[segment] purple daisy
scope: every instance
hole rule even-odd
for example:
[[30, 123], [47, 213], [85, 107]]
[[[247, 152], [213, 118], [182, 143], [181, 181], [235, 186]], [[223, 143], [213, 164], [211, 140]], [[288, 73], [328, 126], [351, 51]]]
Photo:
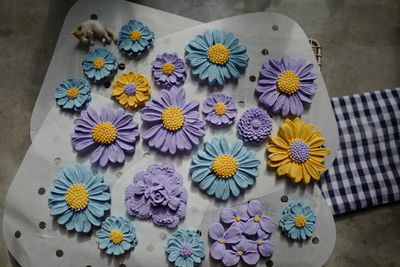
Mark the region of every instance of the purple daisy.
[[206, 121], [207, 121], [213, 125], [218, 125], [218, 126], [222, 125], [233, 124], [237, 111], [237, 104], [234, 98], [225, 94], [221, 93], [214, 93], [207, 97], [203, 103], [203, 112], [205, 116]]
[[170, 53], [165, 53], [161, 55], [157, 55], [155, 61], [151, 62], [152, 68], [152, 72], [155, 79], [157, 85], [164, 87], [169, 88], [183, 84], [186, 78], [187, 73], [186, 70], [186, 66], [183, 59], [179, 58], [176, 53], [168, 54]]
[[315, 94], [317, 86], [314, 81], [317, 77], [317, 74], [311, 72], [314, 65], [312, 64], [306, 64], [305, 59], [293, 59], [286, 55], [280, 61], [275, 59], [270, 59], [268, 63], [263, 64], [260, 73], [260, 78], [256, 92], [260, 94], [259, 101], [260, 103], [275, 113], [281, 111], [282, 116], [285, 116], [290, 113], [296, 116], [300, 116], [304, 110], [303, 103], [311, 104], [311, 97]]
[[237, 126], [238, 132], [241, 138], [246, 142], [260, 142], [270, 135], [272, 130], [272, 119], [265, 110], [256, 107], [246, 110], [240, 118]]
[[223, 226], [219, 223], [215, 223], [209, 227], [209, 237], [215, 241], [210, 248], [210, 253], [212, 257], [217, 260], [221, 260], [224, 256], [226, 249], [226, 245], [231, 245], [239, 243], [241, 239], [241, 230], [235, 227], [231, 227], [225, 231]]
[[204, 126], [205, 128], [205, 122], [199, 118], [199, 101], [191, 101], [185, 104], [185, 93], [183, 88], [172, 87], [170, 91], [166, 90], [162, 90], [159, 97], [147, 102], [145, 107], [142, 111], [142, 120], [152, 125], [152, 127], [144, 132], [143, 136], [143, 140], [147, 141], [149, 146], [157, 149], [163, 152], [168, 152], [174, 155], [177, 151], [190, 150], [192, 146], [200, 144], [200, 138], [205, 135]]
[[103, 107], [99, 115], [94, 109], [90, 108], [81, 112], [81, 117], [74, 120], [75, 128], [75, 132], [71, 134], [73, 147], [76, 151], [81, 152], [93, 151], [90, 158], [91, 163], [99, 162], [99, 164], [103, 167], [107, 165], [109, 161], [113, 163], [123, 163], [125, 158], [125, 153], [133, 153], [134, 151], [136, 141], [139, 135], [138, 124], [134, 121], [132, 115], [124, 112], [122, 108], [115, 110]]
[[257, 245], [253, 242], [251, 242], [245, 238], [242, 238], [240, 242], [236, 245], [232, 245], [232, 249], [227, 249], [222, 260], [225, 266], [231, 266], [235, 265], [239, 262], [240, 258], [242, 258], [244, 262], [250, 265], [252, 265], [256, 264], [259, 260], [260, 256], [257, 249]]
[[248, 209], [248, 213], [250, 217], [246, 223], [244, 229], [245, 229], [244, 233], [247, 235], [253, 235], [257, 233], [259, 229], [261, 229], [268, 234], [272, 233], [275, 227], [275, 224], [272, 219], [267, 216], [263, 215], [262, 206], [260, 202], [256, 200], [253, 200], [249, 202]]
[[247, 213], [248, 208], [247, 205], [241, 205], [237, 210], [230, 208], [223, 208], [221, 212], [220, 219], [222, 222], [232, 226], [232, 227], [236, 227], [243, 231], [243, 227], [249, 218], [248, 211]]

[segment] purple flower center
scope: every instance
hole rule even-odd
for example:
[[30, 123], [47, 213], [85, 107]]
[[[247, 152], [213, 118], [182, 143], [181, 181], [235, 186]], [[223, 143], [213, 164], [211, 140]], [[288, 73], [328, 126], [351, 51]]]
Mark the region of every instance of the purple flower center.
[[187, 257], [191, 255], [192, 253], [192, 249], [190, 245], [188, 244], [184, 244], [181, 249], [180, 251], [180, 255], [184, 257]]
[[304, 142], [299, 140], [296, 140], [292, 142], [290, 146], [290, 154], [291, 158], [295, 160], [298, 163], [303, 163], [307, 160], [308, 160], [310, 153], [310, 149], [308, 145]]
[[257, 119], [254, 119], [251, 123], [252, 127], [257, 129], [258, 128], [261, 126], [261, 122]]
[[134, 83], [130, 83], [128, 84], [124, 87], [124, 91], [127, 95], [131, 95], [135, 94], [136, 90], [136, 84]]

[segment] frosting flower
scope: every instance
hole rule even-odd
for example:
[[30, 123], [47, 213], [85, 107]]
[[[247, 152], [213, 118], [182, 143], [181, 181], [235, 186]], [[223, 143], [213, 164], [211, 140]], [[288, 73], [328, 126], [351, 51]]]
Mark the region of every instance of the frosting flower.
[[91, 101], [91, 89], [89, 84], [86, 80], [79, 78], [69, 78], [69, 79], [62, 81], [57, 89], [56, 88], [55, 97], [57, 104], [63, 109], [72, 109], [76, 111], [80, 111], [81, 109], [86, 108], [87, 104]]
[[157, 84], [158, 85], [169, 89], [173, 86], [178, 86], [184, 83], [187, 74], [186, 70], [186, 66], [183, 59], [179, 58], [176, 53], [168, 54], [170, 53], [165, 53], [161, 55], [157, 55], [155, 61], [151, 62], [152, 68], [152, 72], [154, 77]]
[[139, 136], [138, 125], [133, 119], [133, 116], [124, 112], [122, 108], [114, 110], [103, 107], [100, 113], [97, 113], [94, 109], [89, 108], [81, 113], [81, 117], [74, 120], [75, 128], [75, 132], [71, 134], [72, 140], [72, 144], [75, 150], [79, 152], [93, 151], [90, 158], [91, 163], [99, 162], [100, 166], [105, 167], [109, 162], [116, 163], [123, 163], [125, 158], [125, 153], [133, 153], [134, 151], [136, 140]]
[[287, 235], [290, 239], [304, 240], [312, 236], [312, 234], [315, 229], [316, 220], [317, 218], [315, 213], [311, 209], [311, 208], [302, 201], [294, 202], [287, 204], [282, 212], [280, 220], [279, 225], [286, 236]]
[[123, 107], [133, 109], [144, 105], [149, 98], [151, 93], [150, 86], [148, 79], [144, 75], [137, 73], [129, 72], [122, 75], [116, 77], [116, 80], [112, 84], [113, 89], [111, 92], [111, 96], [113, 96]]
[[239, 243], [241, 239], [241, 232], [239, 228], [235, 227], [230, 227], [225, 233], [224, 227], [219, 223], [215, 223], [209, 227], [209, 237], [215, 241], [210, 248], [210, 253], [212, 257], [217, 260], [221, 260], [225, 255], [226, 245], [230, 244], [230, 245]]
[[119, 48], [121, 52], [129, 56], [135, 55], [139, 55], [146, 51], [152, 44], [154, 40], [154, 34], [148, 27], [143, 25], [143, 23], [135, 20], [130, 20], [128, 24], [122, 26], [120, 33], [119, 31], [118, 40]]
[[221, 221], [234, 227], [241, 229], [239, 230], [243, 230], [243, 227], [249, 218], [247, 205], [241, 205], [238, 210], [237, 210], [230, 208], [223, 208], [221, 212], [220, 219]]
[[85, 57], [82, 66], [84, 74], [92, 81], [95, 83], [102, 83], [104, 82], [114, 75], [116, 71], [118, 66], [118, 62], [116, 58], [113, 53], [108, 50], [104, 48], [96, 48], [88, 53]]
[[248, 213], [250, 216], [244, 228], [245, 230], [245, 234], [252, 235], [256, 234], [259, 229], [261, 229], [265, 232], [269, 234], [273, 231], [275, 227], [275, 223], [272, 220], [272, 219], [267, 216], [263, 215], [262, 207], [260, 202], [256, 200], [253, 200], [249, 202], [248, 209]]
[[237, 112], [237, 106], [236, 102], [233, 97], [227, 95], [222, 93], [214, 93], [207, 97], [203, 103], [203, 112], [205, 116], [207, 121], [213, 125], [228, 125], [233, 123]]
[[257, 245], [254, 243], [244, 238], [236, 245], [232, 245], [232, 249], [226, 250], [224, 256], [222, 260], [225, 266], [231, 266], [236, 265], [239, 261], [241, 258], [246, 263], [250, 265], [252, 265], [256, 264], [259, 260], [260, 256], [257, 250]]
[[137, 173], [133, 179], [133, 183], [127, 187], [125, 193], [126, 199], [125, 204], [128, 214], [135, 216], [141, 219], [153, 218], [153, 222], [158, 225], [164, 225], [170, 228], [175, 228], [179, 222], [186, 214], [186, 208], [187, 194], [186, 190], [183, 186], [183, 179], [181, 175], [175, 172], [174, 166], [170, 163], [165, 163], [160, 165], [154, 164], [150, 165], [147, 170]]
[[286, 55], [280, 61], [275, 59], [270, 59], [269, 62], [264, 64], [260, 72], [260, 78], [256, 92], [260, 94], [259, 101], [260, 103], [275, 113], [280, 112], [284, 116], [290, 113], [299, 117], [304, 111], [303, 103], [311, 104], [311, 97], [315, 94], [317, 86], [313, 81], [317, 78], [316, 74], [311, 72], [314, 65], [312, 64], [306, 64], [305, 59], [293, 59]]
[[272, 130], [272, 119], [265, 110], [255, 107], [245, 111], [239, 120], [237, 127], [240, 137], [246, 142], [260, 142], [270, 135]]
[[166, 252], [168, 256], [168, 261], [175, 264], [176, 267], [193, 267], [195, 263], [200, 263], [205, 256], [204, 247], [205, 246], [204, 242], [201, 238], [195, 231], [189, 230], [178, 230], [172, 234], [169, 238], [167, 242]]
[[275, 248], [272, 242], [269, 240], [268, 239], [270, 235], [270, 234], [267, 233], [260, 229], [257, 233], [257, 237], [256, 240], [252, 240], [249, 242], [254, 242], [257, 246], [259, 254], [265, 257], [269, 257], [272, 256], [273, 253]]
[[321, 132], [314, 130], [314, 126], [311, 124], [307, 124], [298, 117], [293, 120], [287, 119], [279, 128], [277, 136], [271, 136], [269, 139], [269, 144], [267, 148], [269, 155], [268, 165], [273, 168], [277, 167], [276, 173], [281, 176], [284, 175], [288, 175], [292, 182], [298, 183], [298, 182], [302, 181], [307, 184], [310, 182], [310, 176], [316, 180], [320, 180], [320, 173], [326, 170], [325, 166], [321, 164], [324, 160], [324, 156], [328, 155], [331, 152], [327, 149], [320, 146], [324, 145], [325, 139], [321, 137]]
[[240, 188], [243, 190], [254, 183], [254, 177], [258, 176], [257, 166], [261, 163], [256, 159], [254, 150], [247, 150], [243, 145], [242, 141], [238, 140], [230, 146], [225, 137], [218, 138], [214, 137], [210, 143], [205, 142], [204, 150], [198, 153], [192, 157], [192, 165], [190, 169], [192, 180], [199, 184], [200, 189], [206, 190], [208, 195], [215, 195], [217, 199], [227, 200], [231, 193], [235, 196], [240, 195]]
[[78, 232], [89, 232], [93, 225], [100, 226], [105, 211], [110, 210], [110, 201], [109, 186], [103, 182], [103, 175], [99, 174], [93, 175], [92, 172], [81, 165], [78, 164], [73, 166], [67, 166], [59, 172], [58, 176], [53, 182], [53, 186], [48, 193], [50, 213], [53, 216], [58, 216], [57, 223], [65, 225], [67, 230], [72, 230], [74, 229]]
[[116, 216], [109, 216], [101, 225], [101, 229], [96, 231], [96, 236], [98, 237], [99, 249], [106, 249], [105, 253], [112, 255], [120, 255], [133, 248], [137, 245], [137, 241], [136, 232], [134, 225], [128, 220], [122, 217]]
[[200, 80], [208, 80], [208, 84], [216, 84], [223, 85], [226, 79], [238, 79], [240, 76], [238, 69], [246, 67], [249, 59], [246, 53], [246, 47], [242, 45], [239, 45], [239, 41], [232, 33], [228, 33], [223, 30], [206, 30], [203, 35], [197, 35], [194, 40], [190, 41], [186, 48], [186, 58], [191, 64], [193, 75], [198, 75]]
[[142, 120], [147, 123], [152, 124], [151, 128], [144, 132], [143, 136], [143, 140], [147, 141], [149, 146], [157, 149], [163, 152], [174, 154], [178, 151], [186, 150], [190, 150], [193, 145], [198, 145], [201, 137], [205, 135], [204, 127], [206, 122], [200, 120], [198, 111], [199, 105], [198, 101], [191, 101], [185, 104], [185, 93], [183, 88], [172, 87], [170, 91], [166, 90], [162, 90], [159, 97], [147, 102], [145, 107], [142, 111]]

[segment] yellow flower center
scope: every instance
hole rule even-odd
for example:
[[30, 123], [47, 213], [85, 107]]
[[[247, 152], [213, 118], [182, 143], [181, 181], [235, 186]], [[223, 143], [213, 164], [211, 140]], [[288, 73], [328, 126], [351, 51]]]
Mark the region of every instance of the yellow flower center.
[[298, 91], [300, 87], [300, 81], [298, 76], [295, 72], [291, 71], [285, 71], [278, 77], [277, 86], [278, 92], [285, 94], [291, 95]]
[[97, 58], [93, 61], [93, 65], [95, 69], [102, 69], [104, 66], [104, 59], [102, 58]]
[[100, 122], [102, 123], [98, 123], [93, 129], [92, 132], [92, 136], [94, 140], [98, 143], [105, 144], [109, 144], [116, 140], [117, 134], [117, 130], [111, 123], [107, 122]]
[[115, 244], [120, 244], [123, 240], [123, 233], [119, 230], [110, 230], [109, 239]]
[[235, 219], [238, 223], [241, 219], [241, 218], [238, 214], [235, 218]]
[[224, 115], [226, 112], [226, 105], [220, 102], [217, 102], [214, 107], [214, 110], [217, 115]]
[[175, 69], [173, 64], [172, 64], [168, 62], [168, 63], [163, 64], [162, 67], [162, 72], [167, 75], [170, 75], [174, 70]]
[[301, 215], [297, 216], [296, 215], [295, 222], [296, 227], [303, 227], [305, 226], [307, 222], [305, 216]]
[[70, 88], [67, 92], [67, 97], [73, 99], [71, 98], [76, 98], [78, 96], [79, 92], [79, 90], [77, 88], [73, 87], [74, 88]]
[[237, 162], [235, 158], [229, 155], [224, 154], [219, 156], [215, 158], [212, 165], [212, 169], [215, 174], [220, 178], [229, 178], [233, 176], [236, 172], [238, 168], [238, 166]]
[[72, 209], [78, 211], [83, 209], [87, 206], [89, 198], [88, 197], [88, 192], [85, 186], [80, 184], [75, 184], [68, 188], [68, 189], [65, 196], [65, 200], [68, 206]]
[[136, 41], [140, 40], [140, 39], [142, 35], [140, 31], [136, 30], [132, 31], [130, 34], [130, 38], [132, 41]]
[[218, 43], [209, 48], [208, 51], [208, 58], [212, 63], [220, 65], [223, 65], [229, 60], [230, 56], [230, 52], [228, 48], [222, 44]]
[[260, 218], [257, 214], [254, 218], [255, 223], [256, 222], [259, 222], [260, 220]]
[[243, 254], [243, 252], [242, 251], [238, 251], [235, 253], [239, 256], [242, 256]]
[[222, 240], [218, 240], [220, 241], [218, 242], [222, 244], [226, 242], [225, 241], [224, 239], [220, 239]]
[[167, 108], [162, 112], [162, 119], [164, 128], [165, 128], [171, 131], [177, 130], [181, 128], [183, 126], [184, 122], [184, 116], [183, 112], [180, 108], [172, 106], [171, 106]]
[[262, 245], [263, 243], [263, 241], [262, 240], [258, 240], [257, 243], [258, 245]]

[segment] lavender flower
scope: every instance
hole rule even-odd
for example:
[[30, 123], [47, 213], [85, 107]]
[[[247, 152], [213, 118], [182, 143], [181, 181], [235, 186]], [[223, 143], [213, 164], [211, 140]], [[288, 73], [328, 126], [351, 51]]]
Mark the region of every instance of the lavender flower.
[[206, 121], [207, 121], [213, 125], [218, 125], [216, 126], [224, 125], [228, 125], [233, 123], [237, 112], [237, 105], [235, 99], [232, 97], [222, 93], [214, 93], [207, 97], [203, 103], [203, 112], [205, 116]]
[[186, 70], [186, 66], [183, 59], [179, 58], [176, 53], [168, 54], [170, 53], [165, 53], [161, 55], [157, 55], [155, 61], [151, 62], [152, 68], [152, 72], [154, 77], [157, 84], [158, 85], [169, 89], [173, 86], [178, 86], [184, 83], [187, 74]]
[[270, 135], [272, 130], [272, 119], [265, 110], [255, 107], [245, 111], [239, 120], [237, 127], [240, 137], [246, 142], [260, 142]]

